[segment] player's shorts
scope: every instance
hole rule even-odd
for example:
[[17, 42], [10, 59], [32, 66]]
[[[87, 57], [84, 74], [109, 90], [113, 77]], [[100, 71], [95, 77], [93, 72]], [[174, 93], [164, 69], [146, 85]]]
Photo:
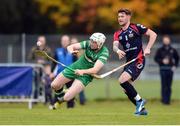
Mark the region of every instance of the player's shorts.
[[[63, 75], [67, 78], [71, 79], [75, 79], [79, 80], [84, 84], [82, 85], [87, 86], [93, 79], [94, 78], [90, 75], [86, 75], [88, 74], [80, 76], [75, 74], [74, 71], [71, 70], [67, 68], [65, 68], [62, 72]], [[79, 69], [88, 69], [93, 67], [94, 65], [90, 63], [83, 59], [80, 59], [78, 60], [74, 63], [69, 66], [70, 68], [74, 70]]]
[[128, 65], [124, 68], [124, 72], [125, 71], [130, 74], [132, 78], [130, 79], [133, 81], [137, 79], [137, 78], [140, 74], [144, 68], [145, 64], [145, 58], [144, 58], [140, 61], [136, 61]]

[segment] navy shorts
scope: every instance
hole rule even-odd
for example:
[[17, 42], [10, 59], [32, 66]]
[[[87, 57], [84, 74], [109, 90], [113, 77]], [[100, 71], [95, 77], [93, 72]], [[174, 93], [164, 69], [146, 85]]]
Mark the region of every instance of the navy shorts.
[[124, 70], [125, 71], [130, 74], [132, 78], [130, 79], [133, 81], [137, 79], [137, 78], [140, 74], [144, 68], [145, 64], [145, 58], [140, 59], [142, 60], [137, 60], [130, 64], [125, 67]]

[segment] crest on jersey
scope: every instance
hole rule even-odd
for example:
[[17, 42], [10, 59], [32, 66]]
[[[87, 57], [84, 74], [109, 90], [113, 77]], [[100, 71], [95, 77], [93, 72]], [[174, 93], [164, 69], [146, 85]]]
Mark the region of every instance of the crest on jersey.
[[126, 46], [126, 48], [130, 48], [130, 45], [127, 41]]
[[130, 39], [131, 38], [134, 36], [134, 35], [135, 34], [131, 33], [128, 35]]

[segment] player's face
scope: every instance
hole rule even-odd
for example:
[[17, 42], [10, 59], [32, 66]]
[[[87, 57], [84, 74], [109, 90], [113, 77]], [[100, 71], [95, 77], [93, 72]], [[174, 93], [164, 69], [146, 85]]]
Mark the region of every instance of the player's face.
[[125, 26], [130, 20], [130, 16], [125, 14], [126, 13], [118, 13], [118, 21], [120, 25], [121, 26]]
[[98, 49], [98, 45], [97, 42], [91, 40], [90, 45], [91, 49], [93, 50], [97, 50]]

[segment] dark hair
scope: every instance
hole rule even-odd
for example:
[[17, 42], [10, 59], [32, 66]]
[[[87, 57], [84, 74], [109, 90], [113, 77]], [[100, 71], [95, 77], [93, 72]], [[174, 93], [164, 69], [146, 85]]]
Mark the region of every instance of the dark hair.
[[122, 8], [118, 10], [118, 14], [121, 13], [125, 13], [126, 15], [130, 15], [131, 17], [132, 13], [129, 9], [123, 8]]

